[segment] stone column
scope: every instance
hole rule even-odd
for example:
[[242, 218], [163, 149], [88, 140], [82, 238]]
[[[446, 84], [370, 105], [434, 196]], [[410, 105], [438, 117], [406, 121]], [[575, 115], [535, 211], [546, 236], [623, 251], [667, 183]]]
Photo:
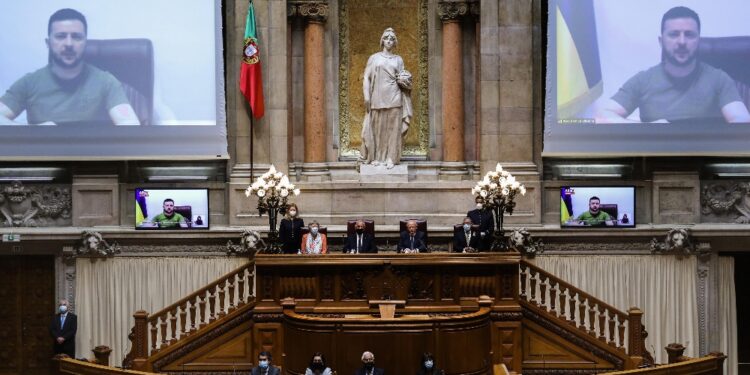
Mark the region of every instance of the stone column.
[[439, 1], [438, 6], [438, 14], [443, 23], [442, 42], [442, 100], [443, 134], [443, 162], [464, 162], [464, 114], [462, 49], [461, 20], [469, 14], [470, 2], [466, 1]]
[[299, 16], [305, 20], [304, 39], [304, 163], [322, 163], [326, 161], [326, 127], [325, 104], [325, 47], [324, 43], [325, 25], [329, 9], [327, 3], [319, 1], [305, 2], [292, 0], [289, 4], [289, 17]]
[[326, 126], [325, 59], [325, 23], [327, 19], [329, 10], [328, 4], [323, 1], [289, 1], [289, 17], [300, 17], [305, 21], [304, 36], [304, 157], [303, 174], [307, 180], [325, 180], [329, 174], [326, 162], [327, 144]]

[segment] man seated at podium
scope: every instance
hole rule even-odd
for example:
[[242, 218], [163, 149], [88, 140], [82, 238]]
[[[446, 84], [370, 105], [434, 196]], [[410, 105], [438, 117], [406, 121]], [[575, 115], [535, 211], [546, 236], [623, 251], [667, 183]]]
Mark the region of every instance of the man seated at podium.
[[343, 252], [346, 253], [356, 254], [363, 253], [377, 253], [377, 248], [375, 244], [373, 235], [365, 232], [365, 222], [362, 220], [357, 220], [355, 224], [355, 232], [347, 237]]
[[462, 229], [460, 231], [454, 232], [453, 245], [453, 252], [473, 253], [478, 251], [480, 241], [480, 237], [477, 232], [472, 230], [472, 218], [466, 217], [463, 221]]
[[403, 253], [413, 253], [428, 252], [424, 238], [424, 232], [417, 232], [417, 222], [414, 220], [409, 220], [406, 225], [407, 231], [401, 232], [400, 239], [398, 246], [398, 252]]
[[611, 216], [606, 212], [600, 210], [600, 198], [596, 196], [592, 196], [589, 200], [589, 210], [582, 213], [576, 219], [579, 223], [592, 226], [602, 226], [606, 225], [610, 226], [614, 224]]

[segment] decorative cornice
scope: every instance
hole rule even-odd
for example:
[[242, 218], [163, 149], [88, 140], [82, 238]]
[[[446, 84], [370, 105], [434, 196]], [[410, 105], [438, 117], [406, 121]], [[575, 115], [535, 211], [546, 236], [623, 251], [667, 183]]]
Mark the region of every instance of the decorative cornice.
[[226, 245], [197, 245], [186, 244], [182, 245], [123, 245], [119, 247], [122, 254], [153, 253], [217, 253], [224, 254], [228, 251]]
[[284, 315], [281, 313], [262, 313], [258, 314], [254, 314], [252, 318], [253, 322], [279, 322], [283, 321]]
[[470, 0], [463, 0], [461, 1], [439, 1], [437, 7], [438, 15], [443, 22], [457, 21], [467, 16], [473, 16], [474, 14], [478, 14], [479, 10], [478, 11], [479, 6], [478, 2]]
[[329, 5], [324, 1], [288, 1], [287, 6], [288, 11], [287, 14], [289, 18], [297, 17], [301, 17], [307, 21], [312, 22], [323, 23], [327, 20], [329, 13]]
[[[558, 335], [567, 341], [585, 350], [595, 356], [601, 358], [614, 365], [617, 370], [621, 370], [624, 369], [624, 363], [622, 359], [612, 354], [605, 351], [574, 334], [553, 323], [549, 320], [527, 308], [523, 308], [523, 316], [538, 324], [544, 328]], [[524, 373], [528, 372], [525, 368]]]
[[548, 242], [545, 247], [546, 252], [558, 251], [559, 252], [598, 252], [629, 251], [650, 251], [650, 242], [640, 241], [633, 241], [631, 242], [578, 242], [552, 243]]
[[239, 325], [249, 321], [253, 318], [253, 314], [251, 308], [222, 325], [216, 328], [211, 330], [197, 339], [185, 345], [154, 362], [153, 367], [155, 372], [160, 372], [159, 370], [166, 365], [172, 363], [199, 348], [209, 343]]

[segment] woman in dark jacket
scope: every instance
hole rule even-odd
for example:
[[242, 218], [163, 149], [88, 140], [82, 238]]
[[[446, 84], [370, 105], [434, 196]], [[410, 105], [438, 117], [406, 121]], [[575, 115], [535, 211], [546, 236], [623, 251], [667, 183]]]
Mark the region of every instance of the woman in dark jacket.
[[299, 211], [296, 204], [292, 203], [288, 205], [285, 216], [280, 223], [279, 235], [281, 243], [281, 249], [283, 254], [296, 254], [300, 252], [301, 244], [301, 228], [304, 227], [304, 223], [303, 219], [299, 218]]
[[422, 357], [420, 369], [417, 373], [417, 375], [444, 375], [444, 371], [438, 368], [437, 367], [434, 358], [434, 354], [427, 352], [425, 352]]

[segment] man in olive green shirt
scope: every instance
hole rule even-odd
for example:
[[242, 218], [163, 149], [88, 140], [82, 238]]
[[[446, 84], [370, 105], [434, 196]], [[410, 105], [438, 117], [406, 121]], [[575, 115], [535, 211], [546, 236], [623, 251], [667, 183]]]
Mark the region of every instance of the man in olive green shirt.
[[141, 125], [125, 94], [121, 83], [111, 74], [101, 70], [84, 62], [83, 57], [87, 40], [87, 23], [85, 17], [78, 11], [71, 9], [60, 9], [51, 16], [48, 23], [48, 36], [45, 41], [49, 51], [49, 62], [47, 66], [26, 75], [14, 83], [0, 99], [0, 125], [24, 125], [13, 120], [26, 110], [28, 123], [38, 125], [55, 125], [67, 123], [113, 123], [117, 125]]
[[170, 198], [166, 198], [163, 203], [163, 212], [153, 218], [152, 222], [158, 225], [158, 227], [163, 229], [176, 228], [180, 228], [181, 226], [186, 224], [185, 219], [181, 214], [174, 211], [175, 206], [174, 201]]
[[581, 223], [592, 226], [613, 225], [611, 216], [606, 212], [600, 210], [600, 199], [596, 196], [594, 196], [589, 199], [589, 210], [579, 215], [576, 219]]
[[[750, 113], [741, 98], [733, 80], [723, 71], [698, 60], [701, 27], [699, 15], [691, 9], [683, 6], [677, 6], [667, 11], [662, 17], [660, 42], [662, 49], [662, 59], [661, 63], [637, 74], [628, 80], [612, 98], [599, 104], [596, 113], [596, 122], [601, 123], [648, 122], [674, 122], [688, 120], [720, 119], [728, 123], [750, 123]], [[635, 121], [627, 118], [635, 109], [639, 109], [640, 121]]]

